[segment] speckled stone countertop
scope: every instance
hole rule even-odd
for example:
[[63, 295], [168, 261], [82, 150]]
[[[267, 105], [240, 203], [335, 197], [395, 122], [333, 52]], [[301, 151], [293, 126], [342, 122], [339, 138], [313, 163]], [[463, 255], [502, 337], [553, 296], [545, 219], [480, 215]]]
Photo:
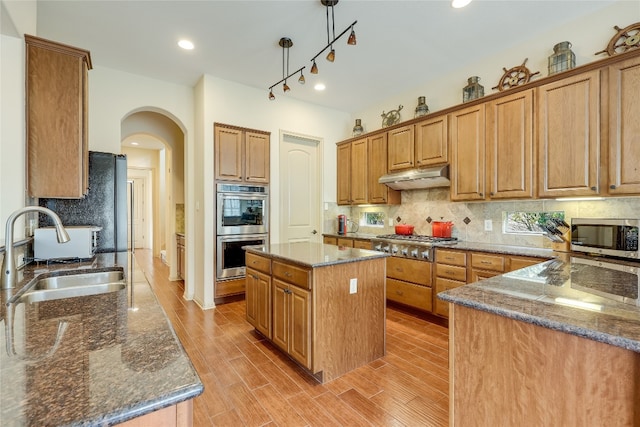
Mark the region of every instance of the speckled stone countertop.
[[[91, 261], [65, 264], [30, 265], [21, 271], [19, 288], [2, 292], [0, 332], [3, 349], [0, 353], [0, 424], [10, 426], [54, 426], [113, 425], [195, 397], [202, 393], [203, 386], [141, 270], [131, 263], [127, 252], [99, 254]], [[9, 303], [22, 286], [39, 274], [68, 274], [77, 269], [88, 271], [122, 269], [127, 273], [127, 286], [119, 291], [97, 295], [31, 303]]]
[[340, 238], [349, 238], [358, 239], [369, 240], [373, 239], [377, 236], [373, 234], [360, 233], [356, 232], [349, 232], [343, 235], [339, 234], [337, 232], [335, 233], [324, 233], [323, 236], [333, 237]]
[[304, 266], [313, 268], [351, 262], [357, 262], [371, 259], [388, 257], [388, 254], [373, 251], [326, 244], [301, 242], [299, 243], [291, 243], [273, 244], [266, 246], [249, 246], [245, 247], [246, 251], [266, 256], [273, 259], [279, 259]]
[[640, 353], [640, 311], [638, 295], [640, 263], [567, 255], [560, 255], [555, 259], [478, 282], [439, 293], [438, 297], [442, 300], [571, 334], [635, 351]]
[[443, 243], [441, 244], [437, 243], [433, 245], [444, 249], [449, 248], [461, 250], [474, 251], [510, 255], [514, 255], [545, 258], [553, 258], [558, 254], [550, 249], [505, 245], [488, 243], [459, 241], [455, 244]]

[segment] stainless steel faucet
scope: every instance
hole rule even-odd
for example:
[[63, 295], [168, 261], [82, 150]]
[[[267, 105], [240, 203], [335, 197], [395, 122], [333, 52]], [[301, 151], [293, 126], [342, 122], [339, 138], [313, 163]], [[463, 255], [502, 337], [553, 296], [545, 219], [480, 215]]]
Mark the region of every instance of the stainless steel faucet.
[[37, 206], [28, 206], [17, 210], [9, 216], [6, 223], [5, 236], [5, 252], [2, 263], [2, 276], [0, 279], [0, 289], [10, 289], [16, 287], [16, 275], [17, 275], [13, 244], [14, 224], [17, 218], [21, 215], [30, 212], [38, 212], [46, 214], [53, 219], [56, 230], [58, 243], [63, 243], [68, 242], [70, 238], [67, 232], [64, 228], [60, 219], [56, 213], [49, 209]]

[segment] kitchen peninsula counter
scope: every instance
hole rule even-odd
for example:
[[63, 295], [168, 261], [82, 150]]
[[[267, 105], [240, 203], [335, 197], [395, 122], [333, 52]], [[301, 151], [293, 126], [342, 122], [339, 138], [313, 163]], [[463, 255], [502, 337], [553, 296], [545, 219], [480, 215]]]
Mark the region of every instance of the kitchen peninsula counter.
[[247, 256], [246, 290], [247, 320], [263, 335], [322, 383], [332, 380], [358, 367], [385, 355], [385, 320], [386, 296], [385, 283], [387, 254], [366, 250], [315, 243], [286, 243], [246, 247]]
[[640, 308], [638, 304], [638, 263], [606, 260], [602, 258], [561, 254], [556, 259], [441, 293], [437, 296], [450, 303], [450, 355], [451, 415], [452, 425], [513, 425], [527, 423], [534, 425], [639, 425], [640, 389], [636, 380], [640, 375]]
[[[19, 287], [2, 293], [2, 307], [0, 331], [2, 345], [11, 347], [0, 352], [0, 417], [3, 425], [113, 425], [137, 418], [131, 422], [146, 420], [152, 425], [190, 425], [193, 398], [202, 393], [203, 386], [141, 270], [135, 267], [127, 252], [99, 254], [91, 261], [62, 264], [30, 264], [22, 270]], [[22, 287], [37, 275], [55, 272], [61, 274], [79, 269], [93, 272], [121, 268], [127, 276], [127, 286], [119, 291], [96, 295], [31, 303], [7, 303]], [[60, 333], [60, 324], [67, 324]]]

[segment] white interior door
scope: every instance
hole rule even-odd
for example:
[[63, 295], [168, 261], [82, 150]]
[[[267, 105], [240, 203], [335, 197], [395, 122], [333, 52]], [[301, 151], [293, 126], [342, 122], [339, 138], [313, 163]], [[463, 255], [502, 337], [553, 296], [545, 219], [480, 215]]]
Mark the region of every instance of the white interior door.
[[280, 242], [321, 242], [320, 225], [321, 182], [319, 160], [320, 140], [304, 136], [281, 132], [280, 145], [280, 212]]
[[128, 247], [131, 248], [131, 226], [133, 227], [134, 241], [135, 248], [147, 248], [145, 227], [146, 228], [145, 214], [146, 210], [145, 206], [146, 192], [146, 179], [141, 177], [128, 178], [132, 185], [127, 186], [128, 214], [128, 224], [130, 225], [128, 237]]

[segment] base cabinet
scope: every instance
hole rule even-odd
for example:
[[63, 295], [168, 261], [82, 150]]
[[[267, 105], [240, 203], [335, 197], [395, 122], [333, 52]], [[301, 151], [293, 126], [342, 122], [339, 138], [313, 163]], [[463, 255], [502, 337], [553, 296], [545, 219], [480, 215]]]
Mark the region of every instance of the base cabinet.
[[428, 312], [432, 312], [432, 270], [431, 263], [422, 261], [396, 257], [391, 257], [387, 259], [387, 288], [386, 293], [387, 299], [399, 303]]
[[189, 427], [193, 426], [193, 401], [192, 399], [153, 412], [143, 416], [138, 417], [116, 425], [122, 427], [146, 427], [150, 426], [161, 427]]
[[178, 234], [176, 235], [177, 245], [177, 265], [178, 275], [181, 279], [185, 279], [186, 260], [185, 239], [183, 235]]
[[294, 285], [275, 279], [273, 283], [273, 334], [272, 341], [285, 352], [307, 369], [311, 369], [311, 333], [310, 329], [311, 321], [311, 293]]

